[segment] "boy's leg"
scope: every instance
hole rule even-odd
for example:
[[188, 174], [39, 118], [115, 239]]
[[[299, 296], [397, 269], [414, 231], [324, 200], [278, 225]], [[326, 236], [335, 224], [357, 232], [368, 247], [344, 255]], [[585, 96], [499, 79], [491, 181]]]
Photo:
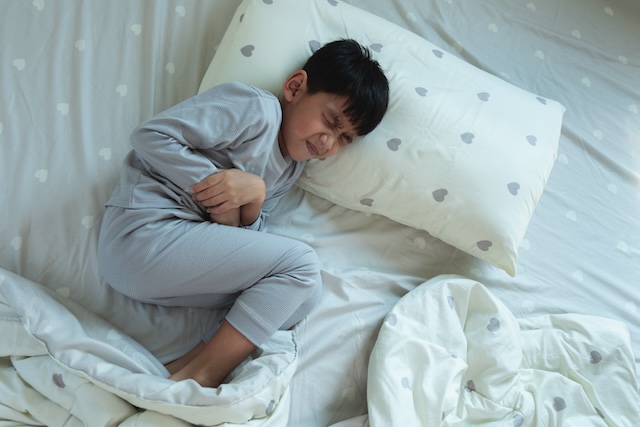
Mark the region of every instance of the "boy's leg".
[[171, 376], [172, 375], [179, 371], [194, 360], [197, 355], [201, 353], [206, 345], [206, 341], [201, 341], [188, 352], [182, 356], [164, 365], [169, 372]]
[[[100, 245], [100, 259], [104, 277], [113, 287], [135, 299], [165, 305], [217, 308], [231, 307], [221, 330], [221, 338], [239, 345], [236, 358], [243, 354], [247, 355], [279, 328], [288, 328], [304, 317], [319, 298], [321, 284], [317, 256], [307, 245], [293, 240], [268, 234], [203, 222], [168, 219], [159, 219], [140, 227], [137, 223], [149, 222], [150, 212], [120, 212], [120, 220], [105, 217]], [[205, 347], [209, 356], [219, 346], [217, 333]], [[233, 338], [236, 333], [248, 342]], [[224, 353], [232, 359], [230, 349]], [[197, 355], [187, 363], [197, 361]]]
[[210, 341], [197, 347], [197, 354], [180, 369], [171, 375], [170, 379], [177, 381], [192, 378], [204, 387], [216, 387], [221, 384], [225, 377], [237, 366], [256, 349], [255, 345], [229, 323], [225, 319]]

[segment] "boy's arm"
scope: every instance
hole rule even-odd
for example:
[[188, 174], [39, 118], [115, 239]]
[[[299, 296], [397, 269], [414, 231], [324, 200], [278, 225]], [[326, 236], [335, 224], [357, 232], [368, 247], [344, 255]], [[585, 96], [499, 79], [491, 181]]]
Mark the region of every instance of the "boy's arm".
[[[222, 223], [236, 226], [240, 225], [253, 230], [261, 230], [267, 218], [280, 199], [283, 197], [294, 184], [296, 178], [291, 178], [272, 195], [261, 203], [256, 202], [255, 204], [250, 203], [245, 205], [238, 209], [237, 217], [233, 217], [225, 214], [210, 214], [212, 222]], [[193, 187], [196, 191], [201, 191], [210, 186], [204, 183], [200, 183]], [[240, 213], [244, 211], [244, 219], [240, 222]], [[233, 223], [227, 222], [231, 219]]]
[[259, 203], [252, 203], [242, 206], [240, 209], [240, 221], [242, 226], [248, 226], [254, 223], [259, 217], [261, 213], [262, 203], [258, 204]]
[[251, 115], [252, 120], [246, 121], [246, 111], [260, 111], [271, 106], [267, 102], [273, 102], [259, 97], [251, 96], [227, 99], [224, 92], [220, 93], [210, 90], [187, 100], [144, 122], [133, 131], [130, 142], [138, 158], [149, 172], [162, 176], [187, 193], [190, 187], [211, 175], [229, 167], [225, 150], [230, 149], [265, 132], [270, 125], [260, 114]]
[[238, 227], [241, 225], [240, 218], [240, 208], [235, 208], [227, 211], [222, 214], [209, 214], [210, 220], [211, 222], [234, 227]]

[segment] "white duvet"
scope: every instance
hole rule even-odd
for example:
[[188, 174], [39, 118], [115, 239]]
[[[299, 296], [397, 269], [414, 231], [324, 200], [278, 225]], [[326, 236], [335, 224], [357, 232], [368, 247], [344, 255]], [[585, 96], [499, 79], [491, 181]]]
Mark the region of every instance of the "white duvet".
[[160, 362], [141, 345], [95, 314], [27, 279], [0, 269], [0, 426], [17, 425], [78, 426], [134, 426], [239, 425], [281, 426], [286, 424], [288, 413], [288, 386], [297, 364], [297, 350], [293, 332], [278, 332], [242, 365], [230, 374], [230, 382], [215, 389], [203, 388], [191, 380], [176, 382], [166, 379], [168, 373]]
[[[629, 334], [623, 323], [596, 316], [557, 314], [517, 320], [484, 285], [460, 276], [438, 276], [406, 294], [386, 316], [371, 355], [368, 372], [368, 416], [353, 420], [354, 425], [368, 422], [372, 426], [577, 426], [636, 426], [640, 417], [640, 400]], [[95, 314], [25, 278], [0, 269], [0, 421], [0, 425], [93, 426], [157, 426], [216, 425], [283, 426], [288, 423], [289, 384], [297, 364], [297, 346], [292, 332], [279, 332], [246, 363], [233, 373], [230, 383], [217, 389], [202, 389], [194, 381], [169, 382], [164, 366], [138, 343]]]
[[548, 315], [518, 320], [480, 283], [458, 276], [439, 276], [423, 284], [405, 296], [386, 317], [370, 359], [368, 388], [369, 422], [371, 426], [537, 426], [617, 426], [640, 426], [640, 407], [634, 360], [627, 328], [620, 322], [600, 317], [569, 314]]

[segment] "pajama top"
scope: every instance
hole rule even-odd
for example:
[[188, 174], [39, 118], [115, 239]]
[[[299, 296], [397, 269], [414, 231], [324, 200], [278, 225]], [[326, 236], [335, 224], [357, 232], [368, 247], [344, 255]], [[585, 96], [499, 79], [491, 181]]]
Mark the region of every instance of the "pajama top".
[[280, 103], [273, 94], [242, 83], [232, 82], [221, 84], [170, 108], [138, 126], [131, 135], [130, 142], [133, 149], [126, 158], [121, 173], [120, 181], [106, 205], [131, 209], [148, 208], [174, 208], [178, 205], [196, 212], [199, 216], [208, 219], [207, 211], [193, 200], [188, 190], [193, 185], [222, 169], [235, 168], [261, 176], [266, 185], [266, 195], [260, 216], [246, 228], [261, 230], [269, 214], [283, 195], [290, 189], [304, 168], [304, 162], [297, 162], [283, 157], [278, 144], [278, 136], [282, 115]]

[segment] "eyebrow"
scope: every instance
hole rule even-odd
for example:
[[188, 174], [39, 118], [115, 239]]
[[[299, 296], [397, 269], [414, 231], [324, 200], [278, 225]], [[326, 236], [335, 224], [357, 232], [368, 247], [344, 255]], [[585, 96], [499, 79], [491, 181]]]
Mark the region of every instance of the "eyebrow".
[[342, 120], [339, 113], [335, 110], [330, 108], [328, 108], [329, 115], [335, 126], [342, 129], [343, 125]]

